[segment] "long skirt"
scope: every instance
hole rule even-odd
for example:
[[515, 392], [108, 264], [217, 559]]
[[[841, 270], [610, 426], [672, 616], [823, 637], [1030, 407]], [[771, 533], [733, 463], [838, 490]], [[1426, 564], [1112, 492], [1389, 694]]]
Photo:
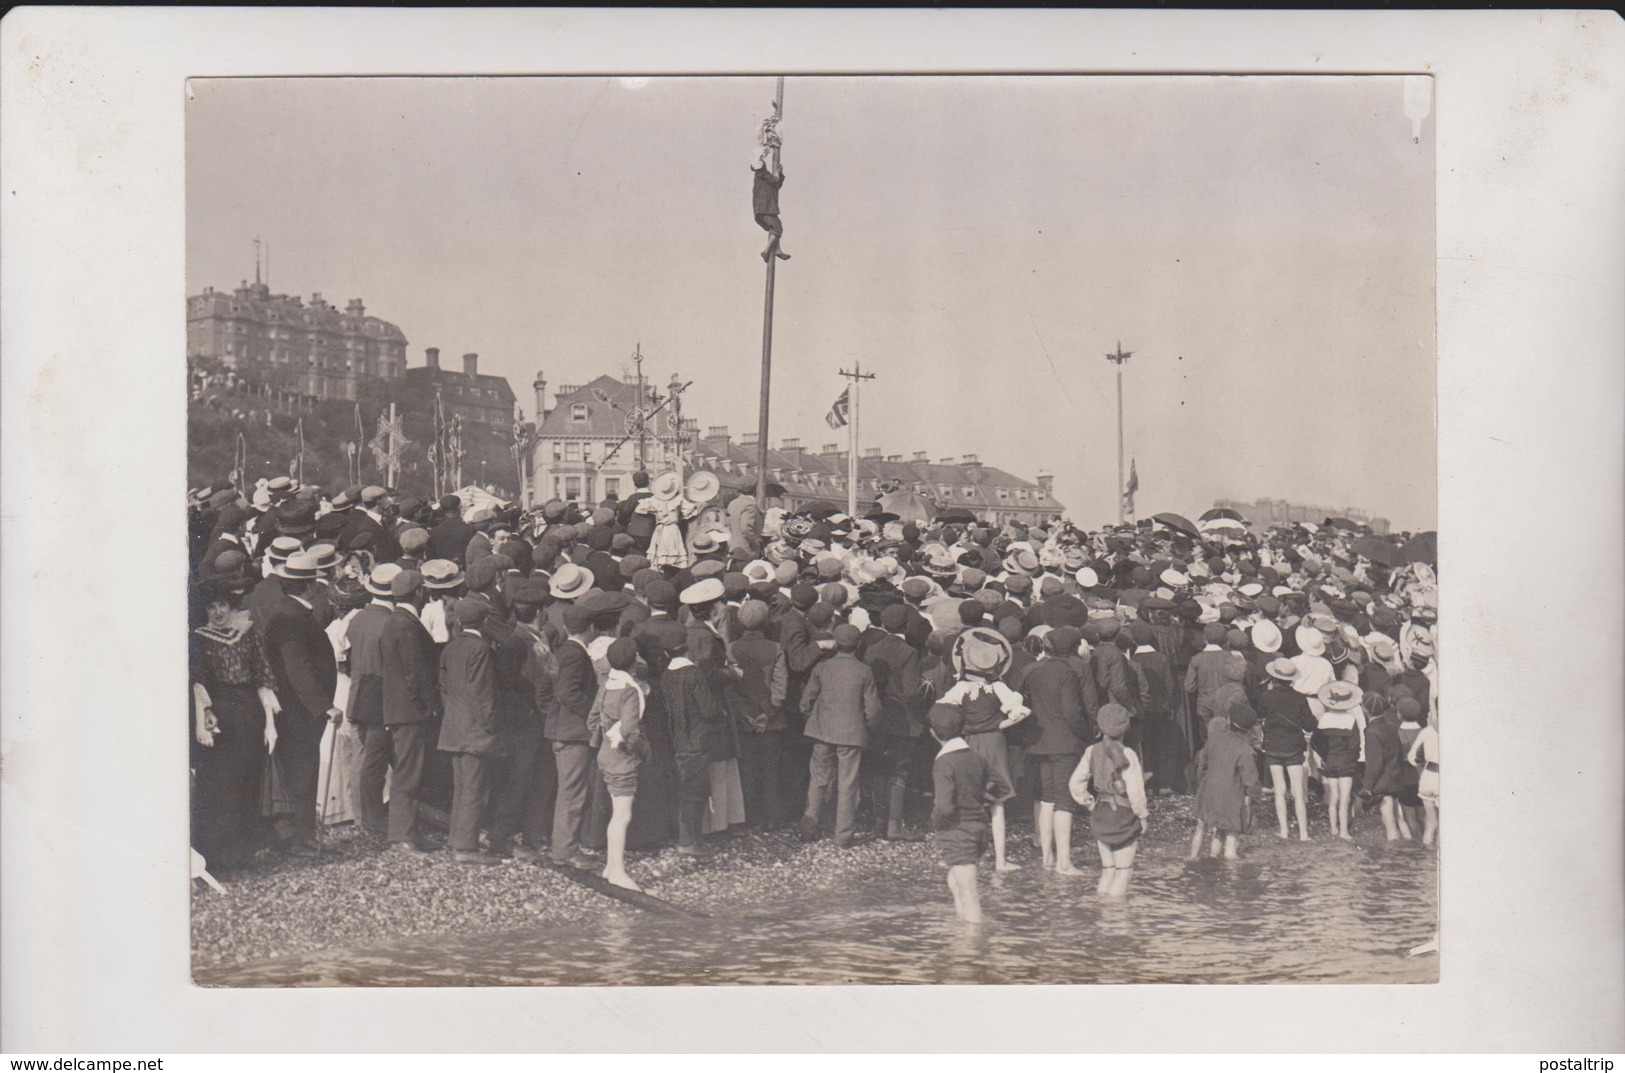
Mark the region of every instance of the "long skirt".
[[192, 742], [191, 757], [196, 776], [193, 789], [193, 847], [205, 857], [211, 870], [225, 869], [244, 860], [267, 841], [259, 807], [262, 776], [267, 756], [264, 741], [265, 714], [253, 686], [208, 685], [212, 708], [219, 726], [212, 748]]
[[746, 819], [743, 790], [737, 759], [712, 761], [710, 768], [710, 793], [709, 806], [705, 814], [702, 833], [707, 834], [726, 830], [732, 825], [744, 823]]

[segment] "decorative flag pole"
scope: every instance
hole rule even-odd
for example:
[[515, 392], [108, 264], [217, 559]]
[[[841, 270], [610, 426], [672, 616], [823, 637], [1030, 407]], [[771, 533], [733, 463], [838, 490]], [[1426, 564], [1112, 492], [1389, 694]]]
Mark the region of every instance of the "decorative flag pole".
[[1104, 356], [1116, 366], [1117, 396], [1118, 468], [1117, 483], [1120, 525], [1126, 520], [1126, 506], [1128, 499], [1124, 475], [1123, 389], [1123, 366], [1132, 356], [1133, 352], [1123, 352], [1119, 340], [1114, 353]]
[[781, 141], [777, 128], [782, 116], [784, 80], [781, 75], [777, 80], [772, 114], [763, 124], [759, 135], [760, 149], [754, 166], [753, 209], [756, 220], [772, 236], [767, 248], [762, 254], [766, 267], [757, 457], [756, 497], [759, 517], [765, 517], [768, 458], [771, 357], [776, 267], [777, 261], [789, 258], [778, 249], [782, 228], [778, 213], [778, 190], [784, 179], [780, 157]]
[[[848, 517], [857, 519], [857, 503], [860, 411], [859, 406], [860, 387], [862, 381], [875, 379], [876, 375], [872, 373], [862, 373], [860, 363], [855, 363], [852, 371], [840, 370], [840, 375], [849, 380], [849, 388], [843, 392], [842, 399], [849, 399], [849, 420], [845, 422], [849, 428], [848, 475]], [[840, 407], [839, 400], [832, 415], [838, 415]]]

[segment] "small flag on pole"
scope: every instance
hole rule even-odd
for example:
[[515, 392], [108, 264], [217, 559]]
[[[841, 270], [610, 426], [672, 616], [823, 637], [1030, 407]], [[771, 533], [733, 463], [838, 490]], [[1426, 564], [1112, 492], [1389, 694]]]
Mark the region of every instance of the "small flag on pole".
[[826, 423], [832, 428], [838, 428], [846, 426], [849, 422], [850, 412], [850, 386], [842, 392], [826, 416]]
[[1130, 473], [1123, 492], [1123, 498], [1125, 513], [1131, 519], [1134, 514], [1134, 496], [1138, 489], [1139, 485], [1135, 460], [1131, 459]]

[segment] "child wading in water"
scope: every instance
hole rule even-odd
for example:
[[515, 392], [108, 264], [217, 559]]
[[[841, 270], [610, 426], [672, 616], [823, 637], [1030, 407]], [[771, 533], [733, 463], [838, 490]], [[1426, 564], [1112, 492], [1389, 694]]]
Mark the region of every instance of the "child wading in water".
[[1399, 713], [1388, 705], [1383, 693], [1371, 693], [1364, 698], [1368, 719], [1365, 735], [1365, 765], [1362, 786], [1358, 792], [1363, 808], [1376, 799], [1388, 841], [1409, 840], [1412, 836], [1409, 825], [1399, 807], [1399, 797], [1404, 791], [1404, 770], [1407, 766], [1401, 743]]
[[[1438, 833], [1440, 817], [1439, 714], [1435, 711], [1410, 748], [1407, 758], [1411, 764], [1421, 767], [1418, 792], [1423, 804], [1424, 816], [1423, 845], [1433, 846]], [[1416, 718], [1427, 718], [1421, 711], [1419, 704], [1413, 698], [1410, 703], [1416, 705]]]
[[1197, 759], [1196, 770], [1198, 785], [1195, 802], [1197, 822], [1190, 849], [1190, 859], [1199, 858], [1204, 834], [1211, 832], [1210, 856], [1218, 856], [1222, 850], [1224, 858], [1238, 858], [1238, 836], [1248, 828], [1248, 793], [1257, 793], [1261, 787], [1249, 734], [1256, 721], [1256, 713], [1242, 698], [1231, 703], [1222, 726], [1218, 718], [1210, 724], [1210, 735]]
[[601, 875], [610, 883], [633, 890], [642, 890], [626, 872], [624, 857], [627, 830], [630, 823], [640, 767], [648, 752], [648, 745], [640, 729], [648, 687], [632, 675], [638, 654], [635, 641], [621, 637], [608, 646], [607, 657], [610, 669], [603, 683], [592, 715], [594, 736], [600, 740], [597, 759], [611, 797], [612, 812], [607, 831], [607, 864]]
[[963, 736], [965, 721], [962, 711], [951, 706], [934, 706], [929, 715], [931, 733], [941, 746], [933, 765], [934, 794], [931, 821], [934, 842], [948, 867], [947, 882], [959, 919], [978, 924], [982, 919], [977, 883], [977, 863], [986, 851], [989, 833], [986, 804], [989, 776], [986, 763], [971, 749]]
[[934, 708], [956, 707], [963, 715], [965, 742], [987, 764], [989, 787], [993, 797], [991, 828], [997, 872], [1017, 870], [1006, 858], [1005, 802], [1014, 796], [1014, 785], [1009, 768], [1009, 752], [1002, 731], [1031, 715], [1021, 696], [999, 680], [1010, 668], [1012, 657], [1011, 645], [999, 632], [980, 627], [969, 627], [955, 640], [952, 652], [953, 664], [961, 676], [935, 704]]
[[1096, 892], [1102, 896], [1124, 898], [1131, 878], [1138, 844], [1148, 814], [1142, 766], [1136, 753], [1121, 742], [1131, 725], [1131, 715], [1123, 706], [1109, 702], [1100, 709], [1096, 721], [1104, 739], [1087, 748], [1068, 785], [1073, 798], [1090, 810], [1090, 829], [1096, 839], [1103, 872]]
[[1305, 773], [1306, 735], [1316, 730], [1316, 720], [1305, 698], [1294, 689], [1293, 684], [1299, 669], [1290, 659], [1276, 658], [1265, 667], [1270, 679], [1259, 694], [1259, 707], [1263, 725], [1263, 747], [1271, 776], [1279, 838], [1290, 838], [1287, 796], [1290, 787], [1301, 841], [1309, 843]]
[[1322, 686], [1317, 695], [1322, 711], [1318, 714], [1318, 726], [1311, 739], [1311, 745], [1319, 756], [1330, 826], [1335, 837], [1351, 841], [1349, 823], [1352, 800], [1353, 778], [1364, 755], [1365, 714], [1361, 704], [1363, 694], [1359, 687], [1350, 683], [1335, 681]]

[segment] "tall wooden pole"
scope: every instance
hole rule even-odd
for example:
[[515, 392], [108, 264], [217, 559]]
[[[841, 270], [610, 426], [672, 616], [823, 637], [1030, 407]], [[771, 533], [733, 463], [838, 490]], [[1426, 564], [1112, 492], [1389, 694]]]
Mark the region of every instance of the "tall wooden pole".
[[389, 430], [386, 442], [388, 451], [387, 460], [387, 476], [386, 485], [391, 488], [397, 487], [398, 455], [396, 451], [395, 428], [397, 417], [395, 403], [391, 401], [389, 415]]
[[[765, 518], [768, 452], [772, 334], [777, 256], [768, 256], [766, 260], [761, 379], [759, 407], [756, 497], [758, 516]], [[774, 116], [782, 119], [782, 108], [784, 80], [782, 76], [777, 79], [774, 106]], [[778, 149], [772, 151], [772, 168], [775, 176], [779, 175], [781, 166]]]
[[1126, 522], [1126, 490], [1124, 466], [1123, 371], [1123, 366], [1132, 356], [1132, 352], [1122, 352], [1120, 339], [1113, 353], [1104, 356], [1116, 366], [1117, 394], [1117, 486], [1116, 490], [1119, 524]]

